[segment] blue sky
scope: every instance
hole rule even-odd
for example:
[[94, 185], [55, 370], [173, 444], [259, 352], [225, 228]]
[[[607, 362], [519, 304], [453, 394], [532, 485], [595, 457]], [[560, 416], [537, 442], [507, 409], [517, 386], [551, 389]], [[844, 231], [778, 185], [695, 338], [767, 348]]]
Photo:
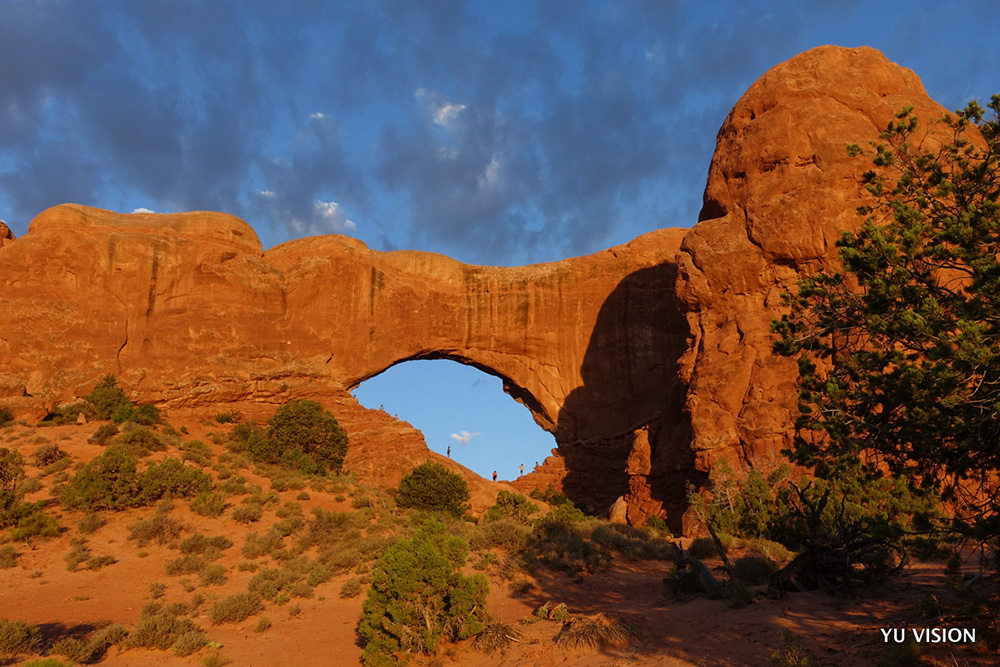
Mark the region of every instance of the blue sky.
[[[590, 253], [658, 227], [690, 226], [696, 219], [717, 129], [742, 92], [769, 67], [817, 44], [871, 45], [920, 75], [931, 96], [951, 109], [1000, 91], [1000, 12], [994, 0], [947, 3], [915, 0], [897, 4], [848, 0], [821, 2], [541, 1], [476, 2], [185, 0], [4, 0], [0, 2], [0, 217], [20, 236], [35, 213], [66, 200], [122, 211], [222, 210], [252, 223], [267, 247], [305, 235], [345, 232], [380, 250], [408, 248], [440, 252], [470, 263], [514, 265]], [[424, 430], [432, 447], [443, 450], [455, 435], [480, 433], [461, 446], [461, 457], [477, 471], [507, 477], [543, 458], [553, 443], [499, 388], [499, 381], [470, 369], [437, 363], [399, 366], [367, 382], [357, 393], [366, 405], [384, 405]], [[522, 412], [526, 433], [503, 435], [498, 429], [516, 421], [505, 409]], [[507, 449], [533, 436], [541, 439], [524, 452]]]

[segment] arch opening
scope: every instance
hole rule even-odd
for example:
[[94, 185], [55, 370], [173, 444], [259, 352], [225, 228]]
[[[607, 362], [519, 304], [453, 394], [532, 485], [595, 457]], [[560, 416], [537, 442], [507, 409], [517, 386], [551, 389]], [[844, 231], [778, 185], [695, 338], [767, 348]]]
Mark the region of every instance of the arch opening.
[[[522, 473], [528, 474], [547, 457], [556, 445], [554, 436], [540, 427], [512, 384], [477, 364], [438, 357], [437, 359], [417, 358], [401, 361], [359, 383], [350, 390], [361, 404], [370, 409], [379, 409], [408, 422], [421, 431], [429, 448], [442, 455], [450, 455], [454, 460], [489, 480], [496, 470], [499, 480], [515, 480]], [[504, 392], [503, 384], [515, 391]]]

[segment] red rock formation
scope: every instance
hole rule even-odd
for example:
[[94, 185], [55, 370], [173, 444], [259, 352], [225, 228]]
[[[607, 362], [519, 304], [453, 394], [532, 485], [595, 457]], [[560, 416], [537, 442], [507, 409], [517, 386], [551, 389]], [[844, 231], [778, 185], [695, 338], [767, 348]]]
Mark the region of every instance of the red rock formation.
[[676, 290], [694, 336], [680, 363], [680, 376], [687, 386], [687, 409], [693, 430], [692, 445], [699, 469], [707, 471], [717, 457], [750, 459], [789, 445], [796, 398], [794, 361], [772, 356], [769, 322], [780, 313], [780, 294], [793, 288], [799, 278], [833, 266], [840, 232], [861, 225], [855, 209], [861, 204], [860, 173], [869, 167], [868, 157], [848, 158], [846, 145], [874, 140], [897, 110], [911, 105], [922, 122], [940, 118], [946, 110], [928, 97], [917, 76], [871, 48], [846, 49], [829, 46], [809, 50], [769, 70], [739, 100], [719, 132], [699, 222], [684, 239], [678, 259], [681, 274]]
[[[634, 524], [670, 508], [672, 525], [679, 528], [687, 483], [703, 483], [715, 458], [750, 459], [788, 444], [794, 405], [794, 365], [771, 355], [768, 322], [779, 313], [779, 296], [801, 276], [832, 265], [839, 231], [857, 226], [860, 160], [847, 158], [845, 145], [873, 138], [899, 108], [911, 104], [925, 121], [945, 111], [928, 98], [916, 76], [870, 49], [820, 47], [769, 70], [737, 103], [719, 133], [699, 223], [692, 230], [660, 230], [598, 254], [547, 264], [510, 268], [471, 266], [428, 252], [374, 252], [355, 239], [327, 236], [292, 241], [265, 252], [249, 225], [220, 213], [122, 215], [70, 204], [41, 212], [21, 240], [0, 229], [0, 402], [22, 412], [44, 409], [87, 392], [102, 375], [114, 372], [137, 398], [175, 409], [240, 400], [272, 405], [290, 396], [312, 396], [343, 413], [358, 454], [357, 468], [389, 485], [427, 453], [414, 430], [359, 407], [345, 391], [394, 364], [411, 359], [449, 358], [501, 377], [506, 390], [530, 409], [539, 425], [555, 433], [559, 447], [541, 468], [516, 482], [523, 489], [555, 483], [599, 512], [625, 496], [627, 517]], [[407, 454], [387, 456], [388, 468], [371, 464], [373, 453], [392, 446]]]
[[0, 222], [0, 248], [7, 244], [11, 243], [15, 238], [11, 231], [1, 219]]
[[397, 363], [411, 359], [449, 358], [502, 377], [506, 389], [567, 447], [588, 442], [604, 462], [596, 479], [575, 479], [577, 463], [565, 483], [585, 498], [589, 489], [602, 488], [592, 502], [597, 508], [628, 491], [624, 467], [628, 449], [595, 447], [594, 443], [617, 438], [657, 418], [676, 379], [675, 364], [686, 339], [686, 325], [671, 297], [676, 273], [672, 265], [683, 231], [661, 230], [594, 255], [548, 264], [511, 268], [469, 266], [430, 252], [373, 252], [358, 240], [336, 236], [301, 239], [264, 252], [251, 228], [235, 217], [214, 213], [124, 215], [76, 205], [62, 205], [43, 212], [31, 223], [28, 235], [0, 249], [0, 311], [11, 314], [0, 322], [0, 388], [13, 408], [34, 405], [36, 413], [87, 392], [104, 373], [114, 373], [140, 400], [156, 402], [169, 409], [247, 400], [275, 403], [294, 394], [340, 404], [347, 389]]

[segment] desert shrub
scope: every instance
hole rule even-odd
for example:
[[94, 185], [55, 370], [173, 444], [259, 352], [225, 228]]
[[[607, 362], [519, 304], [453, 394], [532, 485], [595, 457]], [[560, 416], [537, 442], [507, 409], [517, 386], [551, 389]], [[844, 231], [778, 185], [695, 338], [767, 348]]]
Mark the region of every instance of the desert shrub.
[[193, 654], [205, 646], [208, 642], [204, 632], [199, 629], [184, 632], [178, 635], [173, 645], [173, 651], [177, 656], [184, 657]]
[[362, 660], [367, 665], [394, 664], [393, 655], [398, 652], [430, 653], [435, 651], [441, 641], [465, 639], [481, 631], [486, 620], [485, 601], [489, 585], [483, 575], [463, 576], [460, 571], [466, 560], [468, 546], [462, 539], [449, 535], [443, 523], [433, 519], [424, 523], [412, 538], [400, 540], [387, 550], [373, 568], [371, 584], [364, 605], [358, 632], [366, 642]]
[[72, 663], [65, 663], [55, 659], [56, 658], [40, 658], [23, 663], [23, 667], [73, 667]]
[[79, 531], [84, 534], [90, 534], [95, 532], [106, 524], [104, 517], [98, 512], [89, 512], [78, 520], [76, 525]]
[[561, 646], [572, 647], [582, 646], [592, 648], [603, 648], [613, 646], [619, 646], [628, 642], [629, 638], [638, 634], [635, 628], [625, 620], [608, 616], [600, 613], [591, 616], [571, 620], [560, 632], [556, 638], [556, 643]]
[[0, 427], [3, 427], [13, 423], [14, 419], [13, 413], [7, 408], [0, 407]]
[[611, 553], [602, 546], [586, 540], [574, 527], [576, 522], [562, 518], [562, 513], [556, 514], [556, 510], [572, 506], [564, 505], [551, 512], [534, 527], [522, 555], [524, 565], [530, 569], [538, 562], [550, 568], [562, 571], [572, 575], [603, 570], [611, 563]]
[[213, 551], [220, 552], [225, 550], [233, 546], [233, 542], [222, 535], [207, 537], [200, 533], [195, 533], [181, 541], [179, 545], [179, 550], [183, 553], [205, 554]]
[[81, 566], [85, 569], [92, 570], [98, 570], [105, 566], [113, 564], [118, 561], [111, 555], [98, 556], [92, 556], [89, 547], [86, 546], [86, 540], [82, 538], [74, 538], [71, 540], [72, 550], [64, 557], [68, 571], [75, 571], [79, 570]]
[[309, 473], [325, 474], [340, 471], [347, 448], [348, 437], [333, 414], [326, 410], [318, 402], [307, 400], [293, 400], [280, 407], [268, 422], [269, 426], [264, 433], [252, 426], [248, 429], [239, 429], [240, 424], [233, 428], [232, 436], [235, 441], [243, 441], [254, 460], [263, 463], [279, 463]]
[[614, 524], [603, 524], [596, 527], [591, 533], [591, 539], [598, 544], [618, 551], [630, 560], [669, 560], [676, 556], [674, 549], [665, 541], [651, 538], [647, 532], [631, 526]]
[[34, 508], [25, 508], [21, 502], [21, 495], [17, 489], [25, 478], [23, 463], [23, 458], [18, 451], [0, 447], [0, 528], [13, 525], [26, 514], [31, 512]]
[[131, 404], [127, 396], [117, 385], [117, 379], [109, 373], [100, 381], [90, 393], [83, 397], [89, 405], [89, 413], [92, 418], [103, 420], [111, 419], [113, 413], [119, 408]]
[[[688, 554], [695, 558], [702, 560], [720, 555], [712, 538], [708, 536], [703, 536], [693, 539], [687, 550]], [[728, 550], [734, 540], [732, 536], [725, 533], [718, 534], [719, 540], [724, 550]]]
[[240, 476], [225, 479], [224, 483], [218, 486], [218, 491], [228, 495], [246, 495], [250, 493], [246, 480]]
[[182, 458], [186, 461], [190, 461], [200, 466], [205, 466], [213, 456], [213, 450], [209, 445], [200, 440], [192, 440], [181, 445]]
[[215, 421], [220, 424], [230, 424], [228, 423], [236, 424], [240, 423], [242, 419], [242, 415], [236, 410], [229, 410], [215, 415]]
[[120, 447], [130, 454], [140, 457], [146, 457], [154, 451], [164, 451], [168, 448], [158, 435], [149, 429], [140, 427], [122, 434], [114, 440], [114, 444]]
[[151, 648], [166, 650], [172, 647], [182, 635], [193, 632], [198, 633], [202, 632], [194, 622], [189, 619], [180, 618], [157, 607], [152, 607], [149, 613], [144, 613], [136, 627], [124, 644], [130, 648]]
[[362, 583], [360, 577], [350, 577], [342, 586], [339, 593], [339, 597], [344, 599], [357, 597], [361, 594], [362, 588]]
[[364, 526], [367, 522], [360, 513], [330, 511], [317, 507], [312, 510], [313, 519], [309, 521], [307, 530], [301, 541], [302, 548], [307, 548], [314, 545], [321, 546], [335, 543], [353, 535], [360, 536], [358, 529]]
[[37, 627], [29, 625], [23, 620], [0, 619], [0, 656], [36, 652], [42, 645], [43, 641], [41, 633]]
[[519, 641], [522, 635], [513, 625], [500, 622], [492, 622], [487, 624], [475, 637], [473, 641], [473, 647], [477, 650], [487, 653], [491, 655], [497, 652], [503, 653], [513, 641]]
[[216, 585], [220, 585], [226, 582], [225, 569], [223, 565], [215, 563], [207, 565], [199, 572], [199, 581], [202, 586]]
[[200, 572], [207, 564], [205, 558], [196, 554], [186, 554], [177, 558], [169, 560], [165, 563], [165, 571], [167, 575], [174, 576], [185, 574], [195, 574]]
[[818, 667], [817, 661], [812, 657], [808, 655], [803, 648], [801, 638], [788, 630], [782, 630], [782, 649], [771, 652], [771, 663], [776, 667]]
[[224, 667], [233, 662], [233, 660], [217, 652], [215, 652], [204, 657], [201, 662], [202, 667]]
[[501, 519], [478, 525], [469, 539], [470, 546], [476, 550], [500, 547], [512, 552], [520, 552], [525, 547], [532, 532], [529, 527], [510, 519]]
[[57, 519], [40, 511], [36, 511], [19, 519], [15, 527], [10, 529], [10, 536], [13, 541], [19, 542], [26, 541], [32, 537], [53, 538], [59, 536], [61, 528]]
[[190, 502], [190, 507], [192, 511], [202, 516], [213, 518], [220, 516], [226, 510], [225, 494], [219, 492], [207, 491], [202, 491], [195, 496]]
[[259, 596], [249, 593], [240, 593], [228, 597], [215, 603], [209, 613], [209, 618], [212, 624], [216, 625], [226, 623], [239, 623], [264, 610]]
[[749, 585], [758, 585], [766, 583], [772, 574], [776, 572], [778, 568], [774, 562], [762, 556], [749, 555], [736, 559], [732, 564], [734, 577], [740, 582]]
[[502, 490], [498, 494], [495, 504], [487, 510], [483, 517], [484, 522], [495, 521], [506, 518], [522, 523], [527, 523], [531, 515], [538, 511], [538, 506], [530, 501], [523, 495]]
[[91, 633], [86, 639], [74, 638], [68, 638], [57, 641], [52, 646], [49, 652], [66, 657], [76, 663], [89, 664], [101, 661], [110, 647], [122, 643], [128, 638], [128, 631], [120, 625], [111, 624]]
[[788, 549], [782, 544], [762, 538], [752, 538], [746, 541], [746, 546], [760, 555], [770, 560], [778, 562], [790, 561], [796, 554]]
[[42, 484], [38, 478], [27, 478], [20, 483], [16, 489], [16, 493], [21, 496], [37, 492], [42, 488]]
[[396, 501], [399, 507], [445, 512], [457, 516], [462, 516], [468, 509], [467, 501], [471, 498], [468, 485], [460, 475], [448, 471], [442, 464], [428, 462], [419, 465], [401, 480], [398, 489]]
[[545, 490], [533, 489], [529, 494], [532, 498], [543, 501], [553, 507], [566, 504], [572, 504], [569, 498], [555, 487], [553, 483], [550, 482]]
[[301, 517], [303, 513], [301, 504], [293, 501], [288, 501], [276, 510], [275, 514], [280, 519], [285, 519], [293, 517]]
[[253, 576], [248, 584], [248, 591], [257, 595], [266, 600], [275, 600], [280, 594], [284, 593], [290, 596], [301, 597], [312, 597], [312, 586], [305, 581], [307, 570], [303, 568], [286, 567], [280, 570], [267, 568], [260, 571]]
[[36, 467], [43, 468], [52, 464], [68, 456], [69, 455], [56, 444], [51, 443], [42, 445], [36, 449], [32, 456], [32, 462]]
[[149, 503], [169, 495], [184, 497], [189, 497], [207, 491], [211, 486], [212, 481], [210, 476], [200, 470], [184, 464], [179, 460], [174, 458], [168, 458], [158, 463], [150, 465], [142, 475], [140, 482], [141, 489], [139, 501], [143, 504]]
[[[698, 494], [692, 494], [690, 502], [701, 519], [719, 532], [746, 538], [762, 538], [779, 543], [792, 550], [798, 550], [809, 542], [815, 542], [818, 534], [831, 535], [856, 528], [889, 544], [900, 544], [903, 536], [925, 527], [932, 518], [939, 516], [937, 497], [930, 493], [921, 494], [911, 488], [901, 479], [873, 476], [861, 466], [844, 466], [824, 479], [793, 478], [789, 464], [765, 465], [742, 472], [736, 472], [724, 462], [712, 471], [711, 501]], [[810, 507], [818, 508], [822, 509], [810, 524]]]
[[99, 426], [93, 434], [88, 439], [88, 443], [104, 446], [108, 445], [113, 437], [119, 434], [119, 427], [113, 423], [106, 423]]
[[166, 544], [178, 538], [181, 532], [181, 524], [170, 518], [166, 512], [158, 511], [148, 519], [138, 519], [128, 526], [127, 539], [137, 541], [139, 546], [143, 547], [152, 542], [159, 544]]
[[252, 559], [259, 558], [278, 549], [282, 546], [282, 535], [269, 531], [260, 536], [256, 533], [251, 533], [247, 535], [242, 549], [242, 553], [245, 558]]
[[263, 515], [263, 509], [261, 505], [256, 503], [248, 503], [236, 508], [232, 511], [231, 516], [237, 522], [249, 524], [260, 520]]
[[137, 405], [129, 403], [115, 409], [111, 416], [112, 421], [119, 424], [129, 422], [147, 426], [156, 424], [160, 422], [161, 418], [159, 410], [154, 406], [150, 404]]
[[669, 527], [664, 519], [656, 515], [650, 515], [644, 523], [644, 527], [652, 529], [661, 533], [669, 533]]
[[0, 548], [0, 569], [9, 569], [15, 567], [17, 563], [17, 559], [20, 555], [14, 546], [10, 545], [6, 545]]
[[265, 617], [260, 617], [254, 627], [254, 632], [258, 633], [262, 633], [266, 631], [272, 627], [272, 624], [269, 618]]
[[89, 462], [74, 475], [58, 491], [59, 502], [68, 507], [94, 510], [98, 509], [119, 510], [138, 505], [140, 501], [140, 475], [137, 469], [137, 457], [117, 447], [113, 447]]

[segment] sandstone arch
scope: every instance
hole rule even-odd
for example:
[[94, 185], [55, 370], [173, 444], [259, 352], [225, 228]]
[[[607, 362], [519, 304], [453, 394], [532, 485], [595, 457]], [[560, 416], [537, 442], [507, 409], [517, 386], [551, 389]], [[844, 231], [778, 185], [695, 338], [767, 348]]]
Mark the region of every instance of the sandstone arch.
[[[0, 231], [0, 401], [19, 412], [35, 412], [88, 391], [104, 373], [115, 372], [138, 397], [173, 408], [238, 400], [269, 404], [292, 395], [313, 396], [360, 415], [345, 390], [405, 359], [448, 357], [502, 377], [511, 394], [529, 407], [538, 423], [555, 434], [560, 451], [523, 485], [561, 484], [600, 511], [617, 495], [627, 495], [632, 522], [668, 508], [677, 529], [687, 481], [703, 482], [714, 461], [725, 458], [746, 461], [789, 443], [795, 408], [794, 363], [771, 356], [768, 323], [780, 310], [780, 294], [809, 272], [834, 265], [838, 232], [858, 224], [858, 164], [847, 157], [844, 146], [876, 135], [899, 107], [912, 104], [925, 122], [945, 112], [924, 91], [917, 76], [871, 49], [819, 47], [775, 67], [750, 88], [733, 109], [719, 132], [699, 222], [690, 230], [659, 230], [594, 255], [526, 267], [472, 267], [433, 253], [372, 251], [358, 240], [335, 236], [296, 240], [265, 251], [250, 226], [223, 213], [121, 215], [73, 204], [41, 212], [21, 240]], [[401, 429], [382, 423], [380, 432], [399, 437]]]

